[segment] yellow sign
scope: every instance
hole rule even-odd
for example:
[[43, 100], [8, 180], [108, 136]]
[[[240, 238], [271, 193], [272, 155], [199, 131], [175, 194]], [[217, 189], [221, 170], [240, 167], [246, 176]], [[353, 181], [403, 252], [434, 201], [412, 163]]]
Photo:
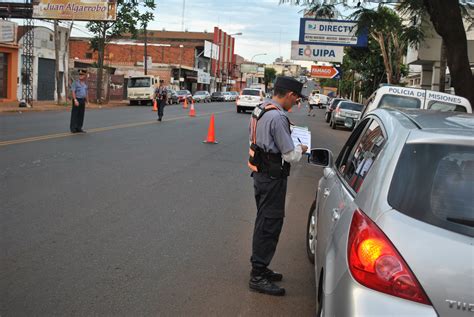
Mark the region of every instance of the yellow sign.
[[35, 0], [33, 3], [33, 18], [46, 19], [73, 20], [100, 21], [114, 21], [116, 18], [116, 0]]

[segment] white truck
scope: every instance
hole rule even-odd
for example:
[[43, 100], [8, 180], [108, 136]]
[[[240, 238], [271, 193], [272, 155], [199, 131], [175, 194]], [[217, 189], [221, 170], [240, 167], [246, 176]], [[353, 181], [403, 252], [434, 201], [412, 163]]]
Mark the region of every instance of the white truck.
[[362, 117], [377, 108], [392, 107], [398, 108], [421, 109], [426, 109], [442, 111], [455, 111], [468, 113], [472, 113], [472, 107], [469, 101], [465, 98], [455, 95], [434, 91], [415, 88], [411, 88], [395, 86], [385, 86], [378, 89], [370, 96], [362, 113]]
[[127, 93], [128, 100], [130, 105], [152, 105], [155, 89], [159, 84], [159, 77], [151, 75], [141, 75], [139, 76], [131, 76], [128, 78]]

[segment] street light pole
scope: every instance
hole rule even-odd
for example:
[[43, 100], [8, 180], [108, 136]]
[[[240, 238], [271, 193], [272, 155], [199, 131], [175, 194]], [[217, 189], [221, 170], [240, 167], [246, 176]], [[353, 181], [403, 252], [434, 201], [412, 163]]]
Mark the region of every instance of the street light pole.
[[179, 89], [181, 89], [181, 72], [182, 56], [182, 48], [185, 46], [181, 44], [179, 45], [180, 49], [180, 59], [179, 70], [178, 79], [179, 85]]
[[144, 64], [144, 75], [147, 75], [148, 62], [147, 53], [147, 25], [148, 24], [144, 23], [144, 57], [145, 55]]
[[[254, 58], [258, 56], [264, 56], [268, 54], [266, 53], [262, 53], [258, 54], [254, 54], [256, 55], [252, 56], [251, 60], [251, 64], [252, 63]], [[251, 84], [252, 86], [254, 82], [254, 78], [252, 74], [251, 80]]]

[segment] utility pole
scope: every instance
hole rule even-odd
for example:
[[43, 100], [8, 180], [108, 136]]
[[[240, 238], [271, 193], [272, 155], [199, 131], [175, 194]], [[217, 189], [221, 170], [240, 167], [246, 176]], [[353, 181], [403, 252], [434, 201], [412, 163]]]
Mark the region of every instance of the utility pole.
[[185, 9], [185, 0], [183, 0], [182, 13], [182, 32], [184, 32], [185, 28], [184, 30], [184, 25]]
[[147, 75], [148, 60], [147, 51], [147, 23], [144, 23], [144, 57], [144, 75]]

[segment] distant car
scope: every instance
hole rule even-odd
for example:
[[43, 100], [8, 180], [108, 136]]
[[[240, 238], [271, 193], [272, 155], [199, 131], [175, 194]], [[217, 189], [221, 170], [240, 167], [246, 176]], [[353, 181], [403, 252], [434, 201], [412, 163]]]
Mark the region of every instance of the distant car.
[[168, 95], [168, 104], [170, 105], [174, 104], [178, 104], [179, 103], [177, 94], [175, 90], [171, 89], [167, 89]]
[[333, 98], [330, 103], [328, 107], [326, 109], [325, 116], [325, 120], [328, 124], [329, 123], [331, 116], [332, 111], [337, 107], [338, 103], [346, 99], [340, 98]]
[[184, 102], [184, 101], [186, 98], [188, 102], [191, 102], [192, 100], [192, 95], [190, 91], [188, 90], [180, 90], [176, 92], [178, 100], [178, 102]]
[[473, 190], [474, 186], [474, 116], [462, 113], [398, 109], [375, 109], [362, 119], [336, 158], [328, 149], [312, 149], [309, 162], [324, 168], [324, 175], [317, 185], [316, 198], [309, 211], [306, 235], [306, 247], [309, 260], [314, 263], [316, 294], [318, 317], [337, 316], [426, 316], [438, 317], [472, 316], [473, 298], [474, 273], [473, 256], [474, 218]]
[[201, 102], [201, 101], [205, 103], [207, 102], [211, 102], [211, 95], [206, 91], [198, 91], [193, 95], [193, 99], [197, 102]]
[[362, 104], [352, 102], [348, 101], [340, 101], [334, 110], [331, 114], [330, 125], [331, 128], [336, 129], [338, 125], [344, 125], [352, 129], [358, 122], [361, 116], [362, 111], [364, 107]]
[[316, 93], [318, 94], [315, 94], [316, 103], [319, 109], [325, 108], [327, 107], [329, 103], [329, 99], [327, 95]]
[[224, 101], [233, 101], [233, 97], [234, 98], [232, 94], [229, 92], [222, 92], [222, 94], [224, 97]]
[[264, 94], [262, 90], [260, 89], [256, 89], [247, 88], [243, 89], [236, 103], [237, 111], [237, 113], [244, 112], [247, 110], [249, 110], [253, 111], [255, 107], [262, 103], [264, 99]]
[[232, 101], [236, 101], [239, 96], [239, 93], [236, 91], [232, 91], [230, 92], [232, 95]]
[[223, 96], [222, 92], [213, 92], [211, 95], [211, 101], [224, 101], [224, 94]]

